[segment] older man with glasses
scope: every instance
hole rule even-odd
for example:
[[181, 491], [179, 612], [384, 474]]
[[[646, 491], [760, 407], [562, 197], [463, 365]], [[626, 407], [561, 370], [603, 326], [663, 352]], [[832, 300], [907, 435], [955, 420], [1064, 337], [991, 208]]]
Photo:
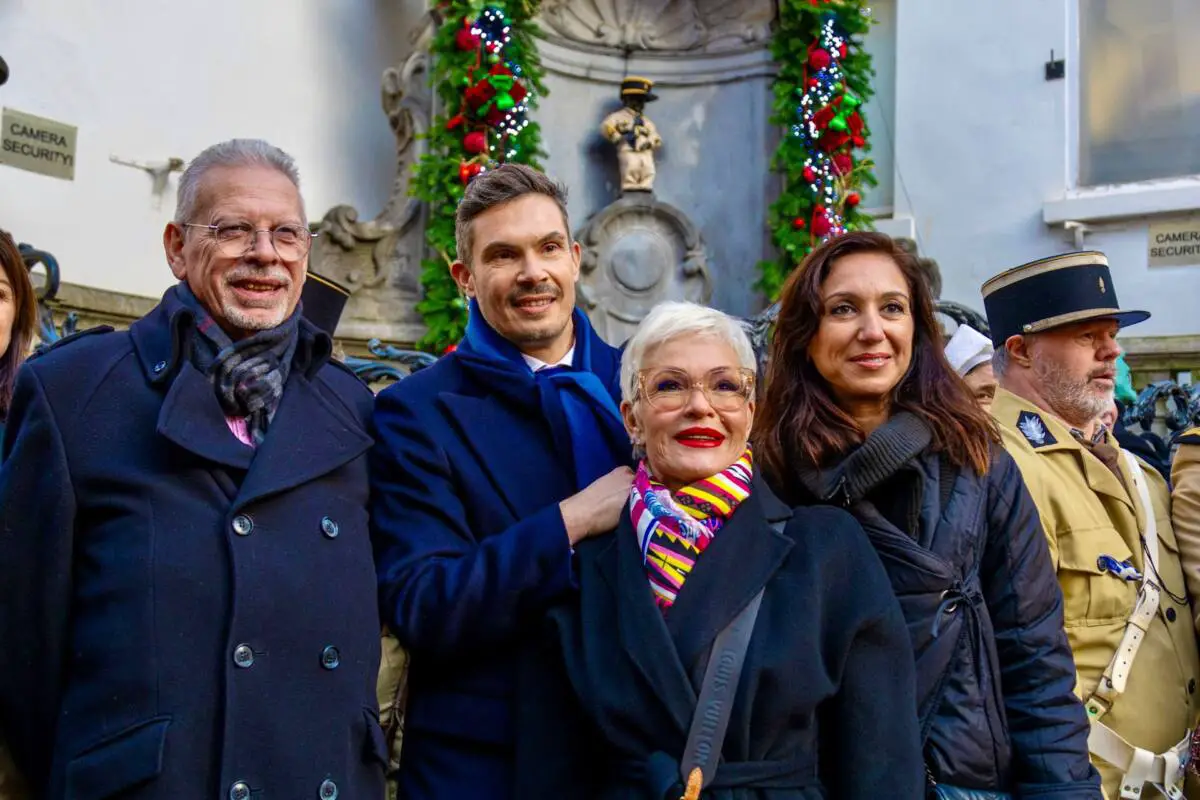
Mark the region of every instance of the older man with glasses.
[[380, 629], [367, 524], [367, 421], [373, 397], [355, 376], [330, 359], [331, 339], [301, 316], [299, 305], [311, 242], [293, 160], [262, 140], [236, 140], [209, 147], [181, 177], [176, 215], [163, 234], [167, 260], [177, 280], [155, 309], [125, 332], [97, 329], [72, 336], [26, 364], [19, 377], [6, 429], [0, 478], [0, 634], [10, 646], [0, 649], [0, 725], [38, 798], [296, 798], [382, 798], [386, 756], [374, 695]]

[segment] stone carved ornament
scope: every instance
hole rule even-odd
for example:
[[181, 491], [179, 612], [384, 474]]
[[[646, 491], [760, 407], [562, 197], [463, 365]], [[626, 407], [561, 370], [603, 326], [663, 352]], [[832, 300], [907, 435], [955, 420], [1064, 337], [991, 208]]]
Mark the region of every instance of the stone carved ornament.
[[665, 300], [686, 300], [703, 304], [711, 299], [712, 287], [703, 240], [696, 226], [678, 209], [658, 201], [649, 193], [627, 193], [593, 216], [576, 235], [583, 249], [580, 278], [577, 287], [578, 301], [601, 336], [612, 345], [624, 342], [653, 306]]
[[716, 51], [739, 50], [763, 44], [770, 38], [770, 28], [775, 16], [774, 0], [544, 0], [539, 21], [545, 31], [575, 42], [625, 50]]
[[339, 334], [357, 338], [377, 337], [392, 341], [416, 341], [423, 333], [423, 326], [413, 307], [420, 297], [420, 263], [425, 252], [423, 204], [408, 194], [412, 168], [427, 148], [420, 135], [428, 129], [433, 101], [428, 78], [429, 59], [428, 40], [433, 28], [427, 25], [410, 56], [399, 66], [385, 70], [382, 81], [382, 105], [396, 138], [396, 174], [390, 196], [381, 212], [373, 219], [360, 221], [358, 209], [343, 204], [330, 209], [321, 221], [310, 262], [311, 269], [345, 286], [352, 292], [339, 327]]

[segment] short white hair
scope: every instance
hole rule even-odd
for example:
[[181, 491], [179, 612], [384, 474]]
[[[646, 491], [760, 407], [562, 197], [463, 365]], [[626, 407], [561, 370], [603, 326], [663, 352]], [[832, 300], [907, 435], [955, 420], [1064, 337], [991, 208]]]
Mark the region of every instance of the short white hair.
[[[263, 140], [257, 139], [232, 139], [208, 147], [192, 160], [180, 178], [178, 189], [175, 222], [181, 224], [193, 222], [199, 210], [200, 189], [204, 175], [211, 169], [222, 167], [242, 167], [257, 166], [275, 169], [291, 181], [299, 194], [300, 184], [299, 172], [293, 158], [281, 149]], [[303, 198], [300, 202], [302, 216], [304, 212]], [[302, 221], [307, 223], [306, 216]]]
[[642, 321], [626, 346], [621, 361], [621, 388], [623, 401], [632, 402], [637, 392], [638, 376], [647, 353], [659, 346], [682, 337], [704, 337], [715, 338], [730, 345], [736, 354], [741, 367], [755, 371], [757, 364], [753, 348], [746, 331], [736, 319], [718, 310], [688, 302], [667, 301], [656, 305]]

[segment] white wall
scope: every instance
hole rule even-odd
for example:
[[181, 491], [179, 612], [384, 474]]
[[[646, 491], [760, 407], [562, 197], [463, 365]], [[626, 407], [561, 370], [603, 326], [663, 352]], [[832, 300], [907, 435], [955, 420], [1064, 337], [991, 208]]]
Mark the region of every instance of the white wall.
[[316, 220], [334, 204], [352, 203], [366, 219], [375, 215], [385, 200], [393, 177], [394, 139], [379, 104], [380, 75], [408, 46], [406, 34], [414, 22], [413, 2], [381, 0], [0, 0], [0, 50], [12, 74], [0, 91], [1, 105], [79, 126], [75, 181], [67, 182], [0, 165], [0, 227], [58, 257], [67, 282], [156, 297], [173, 281], [162, 254], [161, 231], [174, 210], [175, 174], [160, 204], [151, 192], [151, 178], [142, 171], [109, 163], [110, 155], [146, 162], [177, 156], [187, 160], [211, 143], [234, 137], [260, 137], [278, 145], [298, 159], [309, 216]]
[[[959, 0], [898, 0], [896, 59], [895, 215], [912, 217], [921, 251], [939, 262], [944, 282], [943, 297], [983, 309], [978, 287], [991, 275], [1029, 260], [1075, 249], [1074, 242], [1059, 228], [1043, 223], [1043, 204], [1073, 194], [1077, 63], [1073, 5], [1084, 0], [1009, 0], [1005, 2], [963, 2]], [[1122, 306], [1151, 310], [1153, 319], [1129, 330], [1127, 336], [1180, 335], [1200, 332], [1194, 299], [1200, 295], [1200, 266], [1148, 269], [1146, 217], [1103, 223], [1083, 240], [1084, 247], [1108, 253]], [[1053, 49], [1057, 57], [1068, 56], [1068, 79], [1046, 82], [1043, 68]]]

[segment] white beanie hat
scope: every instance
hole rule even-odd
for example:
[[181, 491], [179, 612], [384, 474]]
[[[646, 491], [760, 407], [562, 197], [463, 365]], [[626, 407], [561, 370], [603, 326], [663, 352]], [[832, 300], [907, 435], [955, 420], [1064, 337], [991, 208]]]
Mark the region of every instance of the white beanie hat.
[[955, 333], [946, 346], [945, 355], [950, 364], [960, 376], [964, 377], [973, 369], [991, 360], [993, 352], [993, 346], [990, 339], [967, 325], [959, 325]]

